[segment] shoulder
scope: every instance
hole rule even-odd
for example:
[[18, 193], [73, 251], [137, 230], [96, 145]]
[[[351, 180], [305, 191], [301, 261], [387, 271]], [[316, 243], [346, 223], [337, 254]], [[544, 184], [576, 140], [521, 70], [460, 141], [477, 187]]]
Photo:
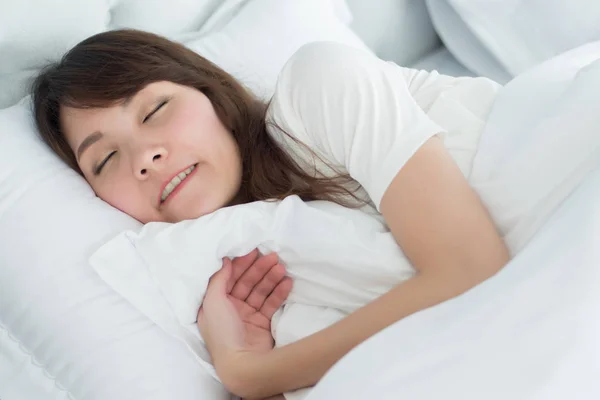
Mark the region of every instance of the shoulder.
[[392, 87], [405, 86], [403, 70], [395, 64], [381, 60], [368, 50], [334, 42], [311, 42], [302, 46], [291, 56], [280, 72], [269, 107], [268, 117], [278, 125], [288, 130], [296, 137], [311, 142], [302, 132], [307, 125], [338, 121], [332, 118], [342, 110], [352, 113], [365, 102], [373, 98], [373, 94]]
[[[370, 51], [334, 42], [313, 42], [300, 47], [289, 59], [280, 72], [274, 92], [267, 111], [267, 128], [270, 135], [298, 162], [305, 168], [312, 170], [317, 169], [326, 174], [325, 167], [319, 169], [320, 159], [340, 170], [345, 170], [342, 154], [344, 134], [351, 131], [347, 128], [354, 125], [348, 116], [356, 114], [362, 100], [369, 97], [358, 93], [365, 90], [365, 80], [370, 80], [368, 71], [378, 67], [364, 65], [376, 62], [383, 62], [374, 56]], [[340, 99], [345, 99], [344, 104], [340, 103]]]
[[385, 73], [393, 70], [395, 74], [402, 75], [402, 71], [397, 65], [383, 61], [368, 50], [334, 42], [313, 42], [300, 47], [285, 64], [278, 77], [276, 94], [289, 93], [294, 89], [303, 91], [320, 90], [325, 87], [333, 91], [337, 85], [344, 85], [352, 82], [358, 83], [378, 73]]
[[[326, 76], [332, 72], [337, 72], [346, 71], [357, 63], [363, 63], [365, 59], [374, 58], [374, 55], [367, 50], [355, 48], [341, 43], [321, 41], [309, 43], [302, 46], [291, 56], [284, 66], [279, 77], [279, 80], [292, 76], [301, 77], [306, 76], [304, 72], [317, 72], [319, 76]], [[308, 77], [315, 77], [311, 73]], [[352, 64], [348, 61], [354, 61]]]
[[297, 139], [314, 149], [314, 143], [307, 127], [307, 120], [314, 120], [319, 113], [314, 114], [328, 98], [336, 97], [337, 88], [343, 87], [343, 81], [349, 79], [343, 65], [353, 64], [349, 60], [356, 60], [370, 55], [367, 51], [350, 47], [336, 42], [312, 42], [301, 47], [288, 59], [278, 76], [274, 92], [268, 107], [267, 118], [271, 125], [270, 133], [282, 144], [289, 149], [297, 147], [292, 144], [293, 139]]

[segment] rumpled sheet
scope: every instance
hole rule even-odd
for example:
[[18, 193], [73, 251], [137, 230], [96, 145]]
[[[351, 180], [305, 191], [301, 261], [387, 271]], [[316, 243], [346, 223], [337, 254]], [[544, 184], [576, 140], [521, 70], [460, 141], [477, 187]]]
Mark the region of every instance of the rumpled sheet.
[[358, 346], [332, 368], [305, 400], [360, 399], [395, 400], [399, 399], [422, 400], [440, 399], [449, 400], [595, 400], [600, 399], [600, 261], [600, 167], [594, 172], [559, 209], [524, 249], [497, 275], [461, 296], [403, 319], [377, 334]]
[[[271, 328], [278, 347], [319, 331], [386, 292], [399, 283], [413, 276], [414, 270], [384, 224], [364, 211], [346, 208], [330, 202], [318, 201], [305, 203], [296, 196], [291, 196], [280, 202], [258, 202], [225, 208], [203, 217], [174, 224], [162, 223], [148, 223], [138, 232], [124, 232], [100, 248], [91, 258], [91, 263], [102, 278], [165, 330], [186, 342], [214, 375], [207, 352], [202, 345], [195, 321], [210, 278], [222, 265], [222, 258], [242, 256], [257, 248], [264, 254], [276, 251], [294, 282], [294, 287], [284, 308], [275, 315]], [[285, 395], [289, 398], [302, 398], [306, 393], [306, 389]]]

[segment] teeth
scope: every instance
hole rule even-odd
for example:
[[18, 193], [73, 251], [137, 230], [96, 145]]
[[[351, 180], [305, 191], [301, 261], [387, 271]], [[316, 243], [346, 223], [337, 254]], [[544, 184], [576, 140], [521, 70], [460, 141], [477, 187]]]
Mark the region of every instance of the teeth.
[[188, 175], [194, 170], [195, 166], [191, 166], [185, 170], [174, 177], [167, 185], [163, 191], [161, 195], [161, 201], [164, 201], [170, 194], [185, 178]]

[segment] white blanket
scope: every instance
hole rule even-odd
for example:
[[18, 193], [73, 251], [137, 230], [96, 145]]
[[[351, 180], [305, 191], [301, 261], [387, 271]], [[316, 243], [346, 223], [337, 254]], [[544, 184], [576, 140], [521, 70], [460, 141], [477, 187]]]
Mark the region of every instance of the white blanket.
[[399, 321], [357, 347], [334, 367], [311, 392], [306, 400], [357, 399], [396, 400], [400, 399], [421, 400], [443, 399], [448, 400], [595, 400], [600, 399], [600, 265], [600, 169], [597, 169], [530, 242], [499, 274], [459, 297]]
[[[294, 287], [284, 311], [277, 316], [273, 324], [273, 331], [277, 346], [286, 344], [323, 328], [389, 290], [393, 286], [411, 277], [414, 270], [383, 223], [359, 210], [348, 209], [333, 203], [319, 201], [306, 203], [294, 195], [280, 202], [258, 202], [226, 208], [195, 220], [184, 221], [176, 224], [160, 223], [146, 224], [140, 232], [124, 232], [101, 248], [93, 255], [91, 262], [100, 275], [169, 332], [180, 332], [180, 326], [185, 327], [192, 335], [185, 334], [181, 336], [205, 361], [210, 361], [196, 343], [200, 338], [195, 325], [196, 317], [210, 277], [221, 268], [223, 257], [234, 257], [243, 255], [258, 247], [263, 254], [277, 252], [294, 281]], [[159, 307], [141, 282], [142, 277], [161, 291], [167, 304]], [[310, 306], [311, 317], [307, 319], [305, 306]]]
[[[160, 223], [146, 224], [140, 233], [126, 231], [98, 250], [91, 259], [92, 264], [103, 278], [160, 326], [186, 343], [204, 363], [211, 373], [216, 377], [196, 326], [196, 317], [210, 278], [222, 265], [222, 258], [241, 256], [258, 247], [263, 254], [276, 252], [294, 281], [294, 287], [282, 312], [278, 312], [273, 319], [272, 330], [277, 346], [285, 345], [325, 328], [349, 313], [388, 291], [394, 286], [413, 275], [413, 269], [384, 225], [362, 211], [349, 209], [330, 202], [315, 202], [305, 203], [296, 196], [291, 196], [280, 202], [258, 202], [226, 208], [195, 220], [184, 221], [176, 224]], [[302, 398], [308, 390], [285, 394], [288, 399]]]
[[[375, 219], [357, 210], [349, 210], [327, 202], [302, 203], [298, 198], [291, 197], [280, 203], [261, 202], [224, 209], [199, 219], [176, 224], [150, 223], [139, 232], [123, 233], [97, 251], [91, 259], [93, 267], [108, 283], [166, 331], [183, 340], [210, 369], [210, 360], [199, 339], [194, 320], [210, 276], [221, 266], [221, 257], [244, 255], [257, 246], [264, 252], [276, 251], [296, 283], [287, 306], [274, 322], [274, 336], [279, 346], [323, 328], [413, 275], [413, 270], [384, 226]], [[560, 59], [553, 66], [519, 78], [500, 92], [498, 103], [490, 117], [495, 121], [487, 127], [474, 162], [470, 182], [482, 198], [514, 253], [522, 249], [558, 206], [596, 165], [600, 155], [600, 114], [596, 110], [600, 95], [600, 62], [593, 62], [600, 54], [600, 42], [571, 57]], [[507, 121], [521, 122], [516, 127]]]

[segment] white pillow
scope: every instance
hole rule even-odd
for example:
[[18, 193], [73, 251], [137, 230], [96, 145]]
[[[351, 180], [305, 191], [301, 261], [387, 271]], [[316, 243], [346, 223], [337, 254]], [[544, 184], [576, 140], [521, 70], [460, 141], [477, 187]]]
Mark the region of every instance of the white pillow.
[[467, 69], [461, 64], [456, 59], [445, 47], [441, 47], [422, 58], [410, 66], [410, 68], [429, 71], [437, 70], [441, 74], [458, 77], [464, 76], [468, 76], [472, 77], [476, 76], [473, 72]]
[[129, 28], [144, 30], [150, 30], [156, 33], [168, 36], [186, 32], [191, 32], [199, 30], [203, 24], [225, 0], [171, 0], [167, 1], [161, 0], [108, 0], [109, 11], [111, 17], [107, 24], [108, 29]]
[[[272, 96], [276, 80], [280, 70], [295, 51], [305, 43], [319, 40], [325, 37], [329, 40], [341, 42], [369, 51], [361, 39], [336, 18], [338, 9], [332, 1], [315, 0], [291, 1], [253, 0], [244, 5], [243, 11], [233, 15], [230, 21], [222, 30], [206, 35], [191, 34], [176, 38], [186, 45], [231, 73], [262, 98], [267, 99]], [[257, 21], [260, 21], [261, 30], [256, 28]]]
[[[45, 376], [76, 399], [195, 399], [202, 397], [218, 399], [227, 397], [221, 386], [200, 367], [184, 344], [167, 335], [109, 287], [92, 271], [87, 260], [94, 250], [120, 231], [139, 228], [139, 224], [96, 198], [83, 179], [63, 165], [36, 137], [27, 99], [0, 112], [0, 322], [27, 358], [44, 370], [44, 374], [31, 374], [39, 377]], [[273, 47], [250, 40], [244, 43], [246, 53], [254, 56], [244, 74], [258, 76], [269, 85], [274, 85], [267, 79], [275, 79], [271, 59], [277, 62], [286, 54], [292, 54], [300, 45], [313, 40], [335, 40], [351, 44], [360, 43], [357, 38], [328, 8], [314, 0], [256, 0], [247, 2], [229, 23], [207, 35], [221, 35], [211, 43], [223, 45], [214, 52], [227, 61], [236, 59], [227, 53], [240, 51], [235, 41], [246, 35], [259, 39], [272, 39]], [[0, 397], [4, 400], [18, 382], [9, 379], [10, 369], [0, 368]], [[74, 42], [92, 32], [73, 29], [63, 20], [63, 32], [72, 32], [76, 39], [65, 33], [63, 37]], [[50, 34], [38, 31], [31, 40]], [[307, 15], [311, 15], [311, 24], [303, 24]], [[289, 43], [282, 38], [294, 38]]]
[[64, 52], [83, 39], [96, 33], [107, 30], [125, 27], [149, 30], [167, 36], [196, 31], [201, 27], [205, 20], [223, 0], [88, 0], [84, 1], [72, 0], [26, 0], [0, 2], [0, 78], [0, 109], [14, 104], [25, 96], [28, 89], [27, 85], [39, 68], [51, 60], [57, 60]]
[[47, 377], [44, 368], [35, 363], [30, 354], [22, 349], [20, 343], [8, 333], [8, 331], [0, 325], [0, 376], [2, 380], [3, 386], [0, 390], [0, 396], [6, 400], [48, 399], [59, 400], [73, 400], [69, 397], [69, 393], [62, 388], [56, 385], [55, 381]]
[[468, 69], [502, 83], [531, 67], [554, 56], [589, 42], [600, 39], [600, 3], [593, 0], [576, 0], [572, 1], [556, 0], [508, 0], [498, 1], [476, 0], [428, 0], [427, 3], [435, 26], [447, 47]]
[[431, 21], [424, 1], [404, 0], [379, 0], [375, 2], [362, 0], [347, 0], [352, 16], [351, 27], [380, 58], [405, 66], [413, 63], [431, 51], [440, 46], [440, 42]]
[[[181, 42], [226, 69], [265, 99], [270, 97], [277, 74], [294, 50], [304, 43], [323, 39], [343, 42], [367, 50], [366, 45], [338, 17], [344, 15], [343, 0], [274, 2], [269, 0], [225, 0], [215, 11], [216, 0], [193, 1], [189, 0], [175, 0], [176, 3], [154, 0], [150, 3], [141, 0], [99, 1], [90, 4], [91, 10], [80, 1], [71, 5], [72, 0], [63, 0], [52, 7], [64, 7], [66, 11], [61, 18], [48, 23], [49, 3], [41, 0], [28, 0], [41, 3], [34, 14], [27, 14], [28, 9], [16, 7], [0, 17], [0, 33], [5, 19], [7, 23], [5, 41], [0, 34], [0, 53], [9, 55], [0, 61], [0, 87], [4, 88], [0, 93], [0, 109], [15, 103], [26, 95], [30, 81], [46, 62], [59, 59], [62, 54], [78, 42], [91, 35], [106, 30], [121, 28], [132, 28], [151, 31]], [[23, 30], [18, 22], [27, 19], [38, 18], [32, 28]], [[198, 28], [207, 13], [215, 10], [202, 28]], [[193, 3], [196, 7], [190, 8], [188, 3]], [[256, 28], [260, 20], [260, 29]]]

